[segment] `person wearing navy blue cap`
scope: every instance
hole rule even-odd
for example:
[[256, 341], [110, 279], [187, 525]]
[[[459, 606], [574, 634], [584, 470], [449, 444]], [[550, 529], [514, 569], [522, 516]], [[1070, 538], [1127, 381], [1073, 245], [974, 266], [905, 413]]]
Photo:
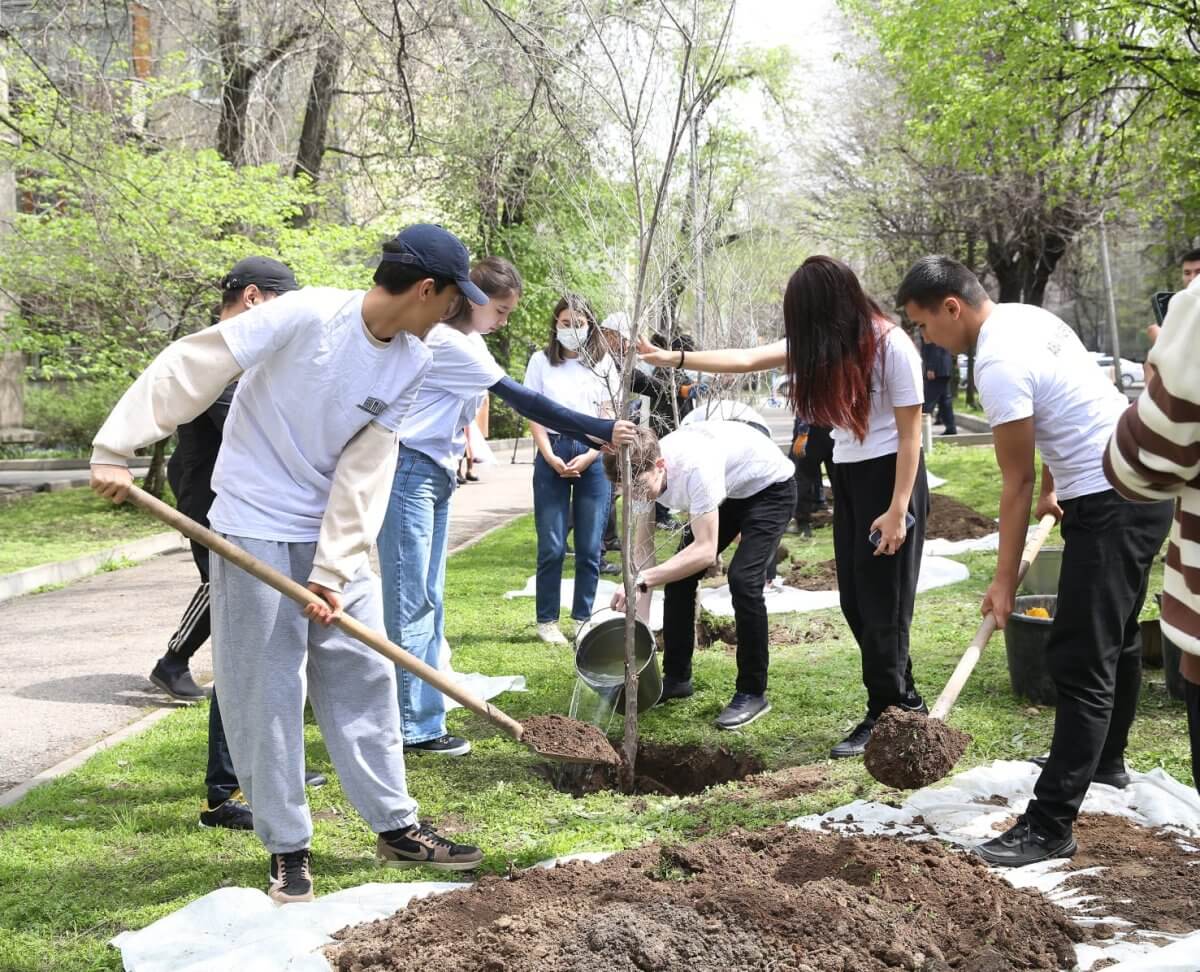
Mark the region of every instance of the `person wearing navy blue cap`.
[[376, 857], [385, 864], [458, 871], [477, 867], [483, 857], [478, 848], [452, 842], [420, 822], [406, 783], [394, 664], [330, 625], [340, 611], [377, 630], [383, 629], [380, 585], [366, 558], [383, 520], [398, 452], [397, 432], [431, 364], [423, 339], [461, 294], [474, 303], [488, 300], [469, 279], [469, 257], [463, 244], [442, 227], [418, 224], [386, 242], [369, 291], [308, 287], [281, 296], [168, 346], [123, 396], [93, 441], [92, 486], [100, 495], [121, 503], [132, 481], [127, 462], [137, 449], [163, 438], [210, 407], [229, 382], [240, 376], [211, 483], [217, 496], [208, 515], [212, 528], [253, 556], [309, 587], [324, 603], [303, 608], [219, 557], [210, 564], [213, 657], [235, 773], [253, 809], [254, 829], [270, 854], [268, 894], [280, 904], [313, 899], [310, 849], [312, 824], [304, 791], [304, 707], [306, 691], [341, 784], [376, 836]]

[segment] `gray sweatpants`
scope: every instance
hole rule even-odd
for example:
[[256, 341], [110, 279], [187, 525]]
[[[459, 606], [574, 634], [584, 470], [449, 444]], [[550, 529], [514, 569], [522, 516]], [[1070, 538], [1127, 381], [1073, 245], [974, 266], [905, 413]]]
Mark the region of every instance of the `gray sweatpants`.
[[[303, 713], [307, 693], [339, 779], [350, 801], [376, 833], [407, 827], [416, 821], [417, 805], [407, 792], [394, 663], [337, 629], [309, 622], [299, 605], [220, 557], [211, 558], [212, 644], [216, 684], [220, 685], [222, 714], [236, 775], [253, 811], [255, 831], [270, 853], [285, 853], [311, 846], [312, 823], [306, 799]], [[289, 543], [227, 536], [232, 543], [302, 584], [307, 583], [317, 543]], [[376, 630], [384, 630], [379, 582], [367, 564], [343, 591], [343, 611]]]

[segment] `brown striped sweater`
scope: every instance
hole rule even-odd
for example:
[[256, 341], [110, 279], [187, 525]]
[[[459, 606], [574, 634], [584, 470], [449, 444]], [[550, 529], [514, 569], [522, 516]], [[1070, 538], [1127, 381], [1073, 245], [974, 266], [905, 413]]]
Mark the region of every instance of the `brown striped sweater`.
[[1157, 371], [1137, 401], [1121, 416], [1104, 459], [1105, 475], [1118, 491], [1130, 499], [1145, 501], [1176, 499], [1175, 517], [1170, 535], [1164, 582], [1161, 625], [1165, 636], [1191, 655], [1200, 655], [1200, 277], [1190, 287], [1172, 298], [1162, 331], [1147, 359]]

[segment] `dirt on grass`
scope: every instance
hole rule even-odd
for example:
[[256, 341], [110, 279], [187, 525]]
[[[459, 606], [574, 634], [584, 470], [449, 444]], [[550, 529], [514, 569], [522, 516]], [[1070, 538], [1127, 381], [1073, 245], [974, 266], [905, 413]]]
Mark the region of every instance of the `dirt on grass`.
[[918, 843], [883, 837], [855, 838], [785, 827], [752, 833], [738, 831], [675, 847], [650, 846], [619, 853], [598, 864], [576, 863], [519, 872], [509, 879], [489, 875], [470, 888], [415, 901], [394, 917], [338, 931], [326, 953], [336, 972], [491, 972], [636, 972], [766, 970], [801, 972], [917, 972], [1055, 970], [1074, 965], [1074, 945], [1086, 934], [1066, 914], [1034, 891], [1017, 889], [989, 872], [981, 859], [932, 841]]
[[[698, 794], [711, 786], [743, 779], [763, 771], [764, 765], [757, 756], [747, 753], [736, 753], [724, 747], [668, 744], [641, 741], [635, 766], [634, 793], [679, 796]], [[577, 796], [618, 789], [618, 770], [616, 766], [598, 767], [546, 767], [543, 774], [557, 790]]]
[[864, 755], [866, 770], [878, 781], [898, 789], [913, 789], [928, 785], [943, 778], [953, 767], [965, 751], [971, 740], [969, 735], [925, 714], [893, 707], [886, 709], [872, 730]]
[[567, 762], [608, 765], [614, 766], [620, 762], [619, 757], [605, 735], [598, 727], [557, 714], [531, 716], [523, 722], [522, 742], [535, 750], [538, 754]]
[[931, 506], [926, 525], [926, 539], [961, 540], [982, 538], [998, 531], [998, 527], [996, 521], [979, 513], [968, 506], [950, 497], [935, 493], [930, 493]]
[[1200, 854], [1181, 848], [1179, 836], [1163, 830], [1154, 830], [1137, 825], [1126, 818], [1103, 814], [1082, 814], [1073, 828], [1079, 849], [1069, 863], [1071, 870], [1099, 867], [1104, 868], [1098, 874], [1069, 877], [1065, 885], [1100, 899], [1083, 905], [1083, 909], [1096, 917], [1124, 918], [1138, 928], [1173, 934], [1185, 934], [1200, 928]]
[[815, 563], [796, 563], [785, 578], [785, 583], [793, 588], [809, 591], [833, 591], [838, 589], [836, 565], [836, 561], [832, 559]]

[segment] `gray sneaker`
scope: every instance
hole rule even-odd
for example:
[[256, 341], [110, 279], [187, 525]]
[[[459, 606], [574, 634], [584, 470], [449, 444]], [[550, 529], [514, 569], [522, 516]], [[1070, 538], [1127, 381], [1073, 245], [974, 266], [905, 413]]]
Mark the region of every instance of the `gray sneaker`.
[[386, 837], [382, 834], [378, 835], [376, 853], [377, 860], [385, 866], [399, 868], [421, 866], [450, 871], [462, 871], [474, 869], [481, 863], [483, 855], [479, 849], [473, 845], [457, 844], [441, 836], [431, 827], [425, 824], [418, 824]]
[[753, 695], [739, 692], [734, 694], [732, 700], [718, 716], [715, 721], [718, 728], [727, 729], [738, 729], [748, 725], [769, 712], [771, 707], [765, 695]]

